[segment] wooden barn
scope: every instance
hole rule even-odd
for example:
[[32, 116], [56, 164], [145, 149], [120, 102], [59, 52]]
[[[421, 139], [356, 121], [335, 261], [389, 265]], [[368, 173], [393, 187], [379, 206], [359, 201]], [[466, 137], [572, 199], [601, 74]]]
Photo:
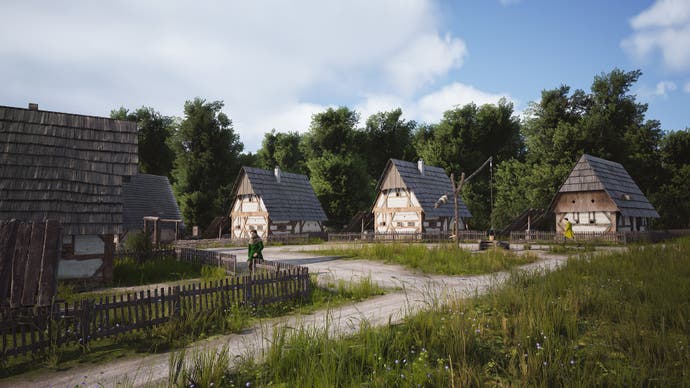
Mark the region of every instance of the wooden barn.
[[553, 209], [556, 216], [556, 231], [562, 234], [564, 225], [564, 218], [568, 218], [572, 224], [574, 233], [601, 233], [617, 231], [647, 231], [649, 218], [659, 218], [659, 215], [621, 164], [589, 155], [583, 154], [560, 189], [554, 201]]
[[272, 171], [249, 167], [242, 167], [233, 188], [233, 202], [230, 215], [232, 232], [232, 238], [239, 239], [248, 238], [250, 229], [256, 229], [259, 235], [263, 238], [273, 235], [308, 233], [324, 233], [324, 223], [327, 217], [306, 175], [283, 172], [277, 167]]
[[56, 220], [62, 225], [62, 243], [61, 258], [58, 265], [58, 279], [86, 279], [98, 282], [111, 280], [114, 254], [114, 236], [122, 232], [123, 214], [122, 186], [124, 182], [137, 173], [138, 155], [136, 123], [106, 118], [38, 110], [37, 104], [29, 104], [29, 109], [0, 106], [0, 219], [15, 219], [33, 221], [48, 219]]
[[[395, 233], [443, 233], [451, 231], [453, 227], [454, 207], [451, 202], [437, 208], [433, 208], [436, 202], [443, 194], [452, 193], [451, 180], [442, 168], [425, 165], [421, 159], [416, 163], [393, 159], [389, 159], [377, 186], [377, 196], [372, 211], [374, 218], [374, 230], [376, 234]], [[465, 229], [464, 219], [472, 216], [463, 202], [459, 199], [459, 229]]]
[[181, 231], [184, 227], [180, 210], [169, 181], [167, 177], [148, 174], [139, 174], [131, 177], [131, 179], [123, 183], [123, 231], [118, 237], [119, 242], [125, 240], [129, 232], [144, 231], [150, 233], [154, 245], [170, 243], [178, 239]]

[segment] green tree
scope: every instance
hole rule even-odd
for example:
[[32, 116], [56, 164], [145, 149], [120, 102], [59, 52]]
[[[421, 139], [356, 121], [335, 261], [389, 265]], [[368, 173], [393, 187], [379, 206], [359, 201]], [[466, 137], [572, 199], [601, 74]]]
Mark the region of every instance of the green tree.
[[207, 102], [199, 98], [185, 102], [184, 117], [177, 132], [174, 144], [177, 155], [173, 175], [175, 179], [174, 188], [185, 222], [189, 226], [198, 225], [205, 229], [215, 216], [220, 216], [229, 209], [222, 207], [227, 204], [227, 196], [239, 170], [241, 153], [243, 146], [233, 129], [232, 122], [221, 110], [224, 105], [222, 101]]
[[356, 129], [360, 114], [345, 107], [341, 107], [337, 109], [330, 108], [323, 112], [313, 115], [309, 132], [304, 135], [300, 147], [305, 156], [311, 182], [315, 192], [328, 216], [330, 226], [339, 228], [348, 223], [355, 213], [370, 206], [373, 189], [367, 171], [367, 164], [361, 153], [364, 148], [362, 143], [363, 133]]
[[138, 139], [139, 172], [143, 173], [157, 175], [170, 176], [175, 157], [175, 153], [170, 145], [171, 138], [175, 131], [175, 122], [174, 118], [168, 116], [164, 116], [150, 107], [142, 107], [133, 112], [121, 106], [121, 108], [111, 111], [111, 118], [121, 120], [133, 121], [137, 123]]
[[402, 110], [399, 108], [394, 110], [386, 112], [380, 112], [372, 115], [367, 119], [363, 135], [364, 139], [360, 151], [366, 160], [368, 173], [372, 180], [376, 181], [379, 177], [385, 167], [388, 160], [393, 158], [410, 161], [416, 160], [417, 156], [414, 148], [413, 137], [417, 122], [402, 120]]
[[329, 108], [324, 112], [313, 115], [309, 131], [304, 137], [301, 146], [304, 155], [307, 160], [320, 157], [326, 152], [334, 155], [347, 154], [351, 152], [355, 141], [357, 137], [357, 132], [355, 128], [359, 120], [359, 114], [356, 112], [346, 107], [340, 107], [337, 109]]
[[[445, 112], [442, 120], [438, 125], [422, 127], [415, 137], [417, 153], [426, 163], [444, 168], [448, 174], [454, 173], [458, 179], [462, 171], [469, 175], [482, 165], [492, 155], [497, 164], [510, 159], [522, 157], [523, 145], [520, 133], [520, 123], [513, 110], [513, 104], [502, 98], [497, 105], [486, 104], [479, 107], [474, 104], [468, 104]], [[485, 229], [491, 226], [492, 200], [490, 181], [491, 173], [488, 168], [463, 188], [463, 199], [474, 217], [469, 221], [472, 228]]]
[[663, 176], [663, 183], [650, 195], [650, 200], [656, 207], [661, 217], [657, 226], [668, 228], [690, 228], [690, 129], [687, 128], [683, 131], [677, 131], [666, 133], [661, 142], [660, 152], [663, 165], [663, 170], [658, 173]]
[[[527, 154], [524, 166], [511, 165], [496, 174], [506, 181], [497, 188], [498, 195], [497, 202], [503, 206], [501, 221], [506, 222], [516, 216], [527, 207], [547, 208], [556, 192], [580, 156], [585, 153], [622, 163], [643, 191], [649, 195], [658, 183], [661, 157], [658, 151], [661, 135], [660, 122], [645, 119], [647, 105], [638, 103], [634, 95], [628, 93], [641, 74], [639, 70], [628, 72], [615, 69], [609, 73], [594, 77], [590, 94], [578, 89], [569, 96], [570, 88], [565, 86], [543, 92], [540, 103], [532, 103], [523, 126]], [[525, 174], [513, 183], [508, 182], [509, 177], [516, 179], [515, 171]], [[526, 205], [522, 210], [516, 210], [517, 204]], [[515, 198], [523, 198], [523, 201], [511, 202]], [[547, 187], [551, 192], [543, 191]]]
[[372, 199], [370, 194], [373, 189], [366, 173], [366, 166], [362, 159], [351, 153], [339, 154], [334, 154], [326, 150], [321, 156], [308, 160], [307, 165], [311, 174], [310, 180], [315, 192], [326, 212], [331, 226], [339, 228], [348, 223], [356, 212], [370, 207]]
[[280, 166], [285, 171], [296, 173], [305, 174], [308, 172], [306, 166], [306, 161], [303, 154], [300, 149], [300, 144], [302, 140], [302, 136], [296, 132], [281, 133], [274, 130], [265, 134], [261, 149], [257, 153], [259, 167], [265, 169], [272, 169], [276, 166]]

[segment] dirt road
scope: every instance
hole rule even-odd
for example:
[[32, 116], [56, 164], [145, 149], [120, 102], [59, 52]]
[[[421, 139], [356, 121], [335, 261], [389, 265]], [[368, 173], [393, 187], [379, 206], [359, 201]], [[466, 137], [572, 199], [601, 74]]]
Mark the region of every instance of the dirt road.
[[[231, 356], [260, 355], [270, 342], [275, 328], [287, 326], [320, 329], [327, 328], [331, 333], [341, 335], [352, 333], [358, 329], [360, 322], [367, 321], [373, 325], [384, 325], [390, 322], [399, 322], [408, 314], [418, 311], [433, 302], [449, 298], [470, 296], [485, 293], [490, 287], [503, 281], [508, 273], [466, 277], [432, 276], [412, 272], [402, 267], [365, 260], [345, 260], [332, 257], [326, 257], [300, 251], [311, 247], [269, 247], [264, 250], [266, 259], [282, 261], [308, 266], [311, 273], [318, 273], [320, 281], [326, 282], [339, 279], [350, 280], [367, 277], [381, 286], [395, 290], [385, 295], [308, 315], [290, 316], [264, 320], [242, 333], [215, 337], [195, 343], [189, 347], [187, 354], [197, 351], [207, 351], [227, 346]], [[87, 365], [64, 371], [53, 372], [28, 378], [20, 376], [0, 381], [0, 387], [33, 387], [116, 386], [120, 384], [138, 386], [162, 381], [168, 377], [168, 365], [170, 354], [166, 353], [110, 362], [106, 365]], [[522, 268], [529, 270], [540, 268], [551, 270], [561, 265], [568, 259], [564, 256], [535, 251], [541, 259]], [[246, 250], [234, 250], [239, 259], [246, 256]]]

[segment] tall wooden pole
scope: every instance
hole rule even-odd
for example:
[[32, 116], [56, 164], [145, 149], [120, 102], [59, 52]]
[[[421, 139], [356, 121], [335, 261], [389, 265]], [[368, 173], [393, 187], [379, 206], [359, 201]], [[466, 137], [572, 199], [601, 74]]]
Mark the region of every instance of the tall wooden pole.
[[465, 173], [463, 172], [460, 179], [459, 183], [456, 187], [454, 173], [451, 173], [451, 181], [454, 200], [454, 221], [455, 237], [457, 245], [460, 246], [459, 233], [459, 203], [458, 198], [461, 192], [465, 179]]

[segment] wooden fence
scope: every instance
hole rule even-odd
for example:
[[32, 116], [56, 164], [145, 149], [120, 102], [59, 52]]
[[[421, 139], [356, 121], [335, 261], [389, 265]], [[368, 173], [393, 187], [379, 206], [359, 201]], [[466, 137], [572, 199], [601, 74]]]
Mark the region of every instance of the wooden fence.
[[[609, 243], [626, 244], [636, 242], [656, 242], [671, 238], [690, 235], [690, 230], [661, 230], [659, 231], [637, 231], [599, 232], [581, 232], [575, 233], [575, 240], [580, 241], [598, 243]], [[527, 243], [560, 243], [565, 241], [563, 234], [558, 234], [552, 231], [538, 231], [534, 230], [529, 232], [510, 232], [510, 242]]]
[[181, 248], [178, 260], [188, 262], [223, 267], [229, 275], [233, 275], [237, 274], [237, 260], [235, 255], [227, 253], [189, 248]]
[[[454, 240], [454, 235], [447, 232], [402, 233], [328, 233], [328, 242], [360, 242], [364, 241], [369, 242], [407, 242], [411, 241], [420, 242], [448, 242]], [[484, 231], [462, 231], [459, 235], [461, 242], [475, 242], [487, 238], [487, 233]]]
[[126, 257], [130, 257], [138, 262], [142, 262], [150, 260], [157, 260], [162, 259], [168, 257], [177, 257], [177, 254], [174, 248], [165, 248], [161, 249], [154, 249], [149, 252], [145, 252], [132, 250], [120, 250], [115, 253], [115, 258], [120, 259]]
[[41, 354], [65, 344], [76, 344], [85, 345], [96, 340], [154, 327], [182, 317], [228, 310], [232, 306], [260, 306], [307, 297], [311, 291], [307, 267], [293, 267], [285, 270], [266, 272], [251, 276], [234, 277], [219, 281], [156, 289], [80, 301], [71, 303], [59, 302], [49, 307], [10, 309], [0, 310], [0, 330], [1, 344], [0, 360], [5, 360], [9, 357], [30, 353]]

